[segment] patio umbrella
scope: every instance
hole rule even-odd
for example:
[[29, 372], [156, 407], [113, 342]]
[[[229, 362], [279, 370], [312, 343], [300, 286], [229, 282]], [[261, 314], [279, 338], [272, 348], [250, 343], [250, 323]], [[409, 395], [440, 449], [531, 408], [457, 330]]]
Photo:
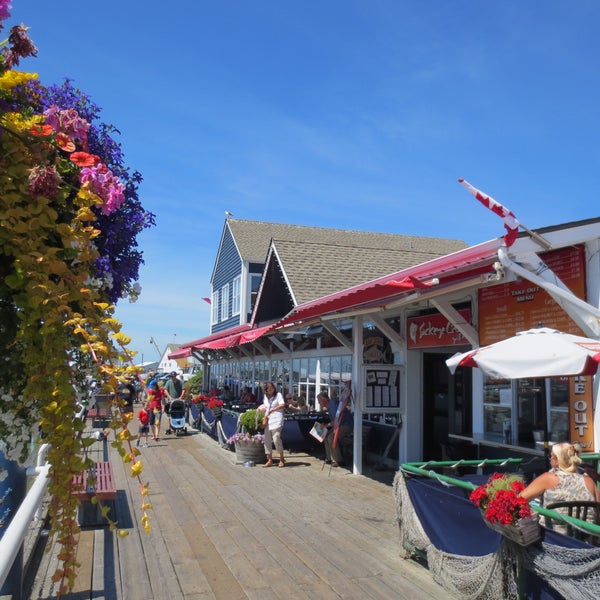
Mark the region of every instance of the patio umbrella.
[[510, 379], [561, 376], [586, 375], [595, 375], [600, 359], [600, 342], [593, 339], [574, 335], [543, 327], [520, 332], [514, 336], [492, 344], [463, 353], [458, 353], [445, 362], [453, 374], [458, 366], [478, 367], [486, 374], [495, 378]]

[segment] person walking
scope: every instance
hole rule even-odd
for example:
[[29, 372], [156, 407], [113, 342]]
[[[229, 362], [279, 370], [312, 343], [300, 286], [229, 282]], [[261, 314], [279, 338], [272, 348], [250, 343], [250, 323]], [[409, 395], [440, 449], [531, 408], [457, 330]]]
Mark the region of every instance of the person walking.
[[138, 412], [137, 418], [139, 426], [138, 433], [138, 438], [136, 441], [136, 446], [139, 446], [143, 436], [145, 443], [145, 447], [148, 447], [148, 443], [150, 416], [150, 412], [148, 409], [148, 402], [144, 401], [141, 408]]
[[264, 392], [263, 403], [258, 409], [258, 411], [264, 413], [267, 420], [264, 432], [264, 443], [267, 460], [263, 467], [272, 467], [273, 445], [279, 454], [279, 461], [278, 466], [281, 468], [285, 466], [284, 451], [281, 435], [284, 423], [284, 416], [285, 402], [281, 393], [277, 392], [276, 388], [273, 382], [270, 381], [264, 384]]
[[181, 382], [177, 376], [177, 373], [174, 371], [170, 373], [169, 378], [165, 384], [164, 389], [167, 397], [170, 401], [181, 398], [183, 391], [183, 387]]
[[148, 389], [148, 406], [150, 413], [150, 420], [149, 424], [153, 434], [153, 440], [158, 441], [160, 432], [160, 424], [163, 407], [164, 389], [159, 387], [156, 380], [152, 380], [149, 384]]

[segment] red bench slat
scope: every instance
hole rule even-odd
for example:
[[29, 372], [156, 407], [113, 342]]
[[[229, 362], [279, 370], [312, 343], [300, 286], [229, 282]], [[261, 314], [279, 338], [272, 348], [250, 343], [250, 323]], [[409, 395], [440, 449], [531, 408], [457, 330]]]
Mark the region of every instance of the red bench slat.
[[99, 408], [101, 409], [94, 408], [90, 409], [89, 409], [87, 413], [87, 417], [91, 419], [106, 418], [107, 416], [107, 412], [105, 408]]
[[[91, 485], [88, 481], [89, 471], [85, 470], [73, 477], [73, 493], [82, 500], [90, 500], [94, 495], [103, 500], [114, 500], [116, 497], [116, 487], [111, 462], [102, 461], [104, 462], [97, 462], [95, 466], [95, 475], [96, 479], [95, 485]], [[91, 470], [93, 474], [94, 469]]]

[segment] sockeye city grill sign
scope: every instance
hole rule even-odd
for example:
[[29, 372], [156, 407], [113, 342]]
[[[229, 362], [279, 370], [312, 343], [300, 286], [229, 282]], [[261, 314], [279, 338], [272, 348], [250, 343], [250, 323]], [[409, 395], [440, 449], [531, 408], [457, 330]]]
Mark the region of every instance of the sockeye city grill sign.
[[[468, 344], [468, 342], [464, 337], [448, 319], [440, 313], [436, 313], [424, 316], [407, 318], [408, 348], [410, 349], [440, 347], [443, 346], [451, 346]], [[467, 309], [458, 311], [461, 316], [467, 323], [471, 323], [471, 311]]]

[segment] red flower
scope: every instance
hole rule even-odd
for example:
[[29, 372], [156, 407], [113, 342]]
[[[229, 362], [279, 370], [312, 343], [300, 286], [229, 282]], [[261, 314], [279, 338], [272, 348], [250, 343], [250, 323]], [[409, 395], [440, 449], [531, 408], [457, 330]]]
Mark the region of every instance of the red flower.
[[60, 149], [66, 152], [73, 152], [75, 149], [75, 145], [70, 137], [65, 133], [60, 132], [56, 134], [56, 143]]
[[525, 487], [521, 479], [515, 475], [495, 473], [489, 478], [487, 483], [475, 489], [470, 496], [470, 500], [478, 507], [485, 512], [485, 518], [491, 523], [497, 522], [505, 525], [514, 524], [521, 518], [528, 518], [532, 516], [532, 511], [527, 501], [518, 495]]
[[79, 151], [77, 152], [73, 152], [70, 157], [71, 161], [75, 163], [77, 166], [84, 167], [89, 167], [94, 166], [100, 163], [100, 157], [96, 155], [83, 152]]
[[212, 410], [213, 409], [217, 407], [223, 406], [224, 402], [220, 400], [213, 396], [213, 397], [208, 398], [206, 402], [207, 407]]
[[36, 124], [30, 129], [30, 133], [35, 136], [42, 137], [48, 136], [52, 134], [53, 129], [50, 125], [46, 124]]

